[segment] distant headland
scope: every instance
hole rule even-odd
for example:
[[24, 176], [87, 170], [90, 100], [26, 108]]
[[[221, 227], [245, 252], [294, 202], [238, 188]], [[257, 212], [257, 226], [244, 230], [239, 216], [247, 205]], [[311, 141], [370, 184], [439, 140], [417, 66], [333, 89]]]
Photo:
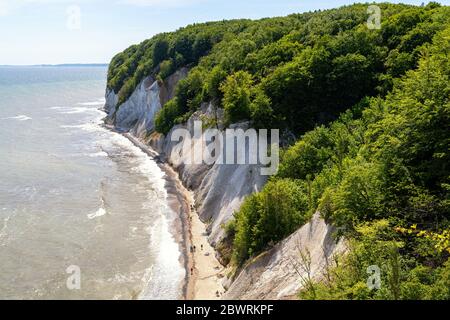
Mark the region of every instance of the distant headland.
[[106, 63], [93, 63], [91, 64], [46, 64], [26, 65], [0, 65], [0, 67], [19, 67], [17, 68], [24, 67], [106, 67], [110, 64]]

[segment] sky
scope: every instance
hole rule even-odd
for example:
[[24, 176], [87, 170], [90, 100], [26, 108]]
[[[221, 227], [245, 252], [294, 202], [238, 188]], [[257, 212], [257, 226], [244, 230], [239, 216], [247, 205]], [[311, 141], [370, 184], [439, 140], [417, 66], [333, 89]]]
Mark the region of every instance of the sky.
[[[60, 64], [65, 63], [108, 63], [115, 54], [158, 33], [172, 31], [191, 23], [237, 18], [247, 18], [256, 19], [266, 17], [280, 16], [319, 9], [326, 9], [354, 3], [356, 1], [336, 0], [0, 0], [0, 65]], [[419, 5], [425, 0], [408, 0], [404, 1], [384, 1], [397, 3], [399, 2]], [[440, 0], [441, 4], [450, 4], [450, 0]]]

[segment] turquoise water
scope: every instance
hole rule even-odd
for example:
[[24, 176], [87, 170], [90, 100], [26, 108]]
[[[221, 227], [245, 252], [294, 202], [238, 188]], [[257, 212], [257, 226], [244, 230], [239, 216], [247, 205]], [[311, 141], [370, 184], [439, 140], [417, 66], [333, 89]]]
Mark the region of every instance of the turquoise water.
[[[184, 271], [179, 261], [179, 249], [170, 232], [170, 226], [175, 216], [168, 206], [163, 174], [156, 164], [124, 137], [102, 128], [102, 118], [106, 115], [98, 109], [103, 106], [106, 72], [106, 67], [0, 67], [0, 299], [175, 299], [180, 297]], [[66, 272], [69, 266], [80, 267], [80, 289], [68, 289], [67, 279], [72, 275]]]

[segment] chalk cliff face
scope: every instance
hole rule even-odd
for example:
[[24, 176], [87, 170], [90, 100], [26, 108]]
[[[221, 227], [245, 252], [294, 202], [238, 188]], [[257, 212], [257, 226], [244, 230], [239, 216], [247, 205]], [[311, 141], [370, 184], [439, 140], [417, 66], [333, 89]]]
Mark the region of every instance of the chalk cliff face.
[[161, 103], [159, 97], [160, 90], [158, 82], [154, 80], [150, 77], [144, 79], [130, 97], [117, 111], [115, 117], [115, 125], [120, 129], [128, 130], [131, 128], [131, 132], [137, 136], [139, 136], [145, 132], [150, 132], [154, 127], [154, 119], [156, 112], [161, 109]]
[[123, 131], [128, 131], [139, 138], [143, 138], [147, 134], [154, 130], [154, 119], [156, 114], [161, 108], [174, 94], [176, 83], [187, 75], [188, 69], [184, 68], [178, 71], [161, 84], [151, 77], [144, 78], [132, 94], [129, 99], [117, 108], [118, 101], [118, 97], [112, 90], [107, 90], [106, 95], [105, 110], [108, 114], [108, 122], [115, 125], [116, 128]]
[[[201, 110], [192, 115], [185, 125], [175, 126], [167, 136], [153, 135], [149, 142], [152, 147], [161, 154], [165, 156], [167, 161], [178, 171], [185, 186], [194, 191], [194, 197], [198, 213], [203, 221], [208, 223], [209, 241], [214, 247], [223, 238], [224, 234], [223, 226], [233, 217], [233, 213], [238, 210], [242, 202], [246, 196], [261, 189], [267, 180], [266, 176], [260, 175], [260, 166], [249, 164], [245, 165], [213, 164], [189, 164], [188, 155], [179, 157], [183, 145], [176, 141], [172, 142], [169, 138], [175, 130], [182, 128], [188, 130], [193, 137], [194, 133], [194, 121], [209, 118], [216, 118], [214, 107], [210, 104], [205, 104]], [[219, 109], [217, 117], [222, 118], [222, 111]], [[201, 144], [203, 139], [195, 140], [195, 144]], [[199, 149], [204, 151], [206, 145], [202, 144]], [[241, 125], [244, 130], [245, 125]]]
[[[154, 128], [154, 116], [164, 103], [173, 97], [175, 87], [177, 82], [187, 74], [187, 70], [182, 70], [167, 78], [164, 84], [160, 85], [149, 77], [144, 79], [125, 103], [121, 105], [116, 112], [117, 96], [112, 92], [107, 92], [105, 108], [108, 113], [108, 122], [114, 124], [117, 129], [129, 132], [147, 142], [159, 153], [179, 172], [182, 182], [190, 189], [194, 191], [194, 197], [200, 217], [204, 222], [208, 222], [209, 242], [214, 246], [224, 237], [223, 225], [232, 218], [233, 214], [240, 206], [245, 197], [251, 193], [261, 190], [266, 181], [267, 177], [261, 176], [258, 165], [188, 164], [189, 160], [180, 156], [182, 145], [177, 141], [171, 141], [172, 134], [175, 130], [183, 128], [188, 130], [193, 137], [194, 131], [194, 121], [199, 120], [223, 118], [223, 110], [216, 110], [212, 104], [204, 104], [201, 110], [192, 115], [186, 124], [176, 126], [165, 136], [155, 133], [151, 134]], [[195, 143], [201, 143], [201, 138]]]
[[[334, 238], [334, 228], [326, 224], [317, 212], [310, 221], [289, 237], [267, 252], [259, 256], [246, 265], [229, 287], [223, 298], [232, 300], [241, 299], [284, 299], [295, 298], [300, 289], [304, 286], [306, 279], [320, 280], [324, 277], [327, 265], [332, 265], [334, 258], [346, 250], [345, 242], [341, 240], [337, 242]], [[310, 269], [309, 275], [306, 270]]]
[[105, 98], [105, 103], [104, 110], [106, 111], [108, 115], [107, 119], [109, 122], [113, 122], [112, 121], [116, 107], [118, 103], [118, 95], [112, 90], [107, 88]]
[[[188, 156], [182, 153], [183, 144], [178, 141], [171, 141], [172, 134], [178, 129], [186, 129], [192, 136], [194, 132], [194, 121], [215, 119], [218, 128], [223, 136], [224, 129], [220, 121], [223, 117], [223, 110], [215, 108], [213, 104], [203, 104], [200, 110], [193, 114], [185, 124], [176, 126], [165, 136], [154, 132], [154, 117], [157, 112], [174, 94], [176, 83], [187, 75], [188, 69], [181, 69], [161, 83], [149, 77], [144, 79], [126, 102], [117, 109], [118, 97], [111, 91], [107, 91], [105, 109], [108, 114], [106, 121], [120, 130], [129, 132], [154, 148], [179, 174], [183, 184], [194, 192], [195, 204], [200, 217], [208, 225], [209, 241], [215, 247], [224, 236], [223, 226], [233, 217], [233, 213], [238, 210], [246, 196], [262, 189], [268, 178], [260, 174], [260, 165], [246, 165], [204, 164], [189, 164]], [[335, 245], [330, 236], [331, 230], [317, 214], [311, 222], [303, 227], [293, 235], [244, 268], [231, 285], [231, 280], [225, 280], [225, 285], [230, 289], [225, 297], [232, 299], [276, 299], [294, 295], [301, 287], [300, 276], [289, 267], [296, 252], [297, 239], [301, 239], [301, 247], [309, 250], [312, 254], [313, 269], [316, 277], [322, 269], [325, 259], [341, 249], [342, 244]], [[248, 125], [244, 123], [233, 126], [246, 129]], [[200, 150], [204, 151], [205, 146], [200, 139], [194, 143], [202, 143]], [[323, 255], [322, 245], [327, 247], [327, 255]]]

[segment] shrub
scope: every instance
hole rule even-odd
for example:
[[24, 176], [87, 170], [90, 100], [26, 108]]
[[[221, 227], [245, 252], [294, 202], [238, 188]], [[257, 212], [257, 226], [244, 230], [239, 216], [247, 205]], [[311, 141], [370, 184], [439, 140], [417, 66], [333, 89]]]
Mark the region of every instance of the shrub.
[[163, 81], [175, 71], [174, 64], [172, 60], [165, 60], [161, 62], [160, 67], [159, 76], [160, 76]]
[[220, 88], [223, 94], [223, 106], [225, 110], [226, 123], [231, 124], [243, 120], [249, 120], [251, 113], [250, 109], [251, 97], [251, 86], [253, 82], [250, 74], [244, 71], [240, 71], [227, 77], [225, 81]]
[[234, 259], [238, 264], [242, 262], [266, 248], [269, 243], [274, 243], [282, 239], [294, 231], [308, 220], [308, 198], [304, 186], [300, 185], [292, 180], [284, 179], [270, 182], [266, 185], [262, 192], [251, 196], [247, 198], [239, 211], [236, 215], [236, 234], [234, 242]]

